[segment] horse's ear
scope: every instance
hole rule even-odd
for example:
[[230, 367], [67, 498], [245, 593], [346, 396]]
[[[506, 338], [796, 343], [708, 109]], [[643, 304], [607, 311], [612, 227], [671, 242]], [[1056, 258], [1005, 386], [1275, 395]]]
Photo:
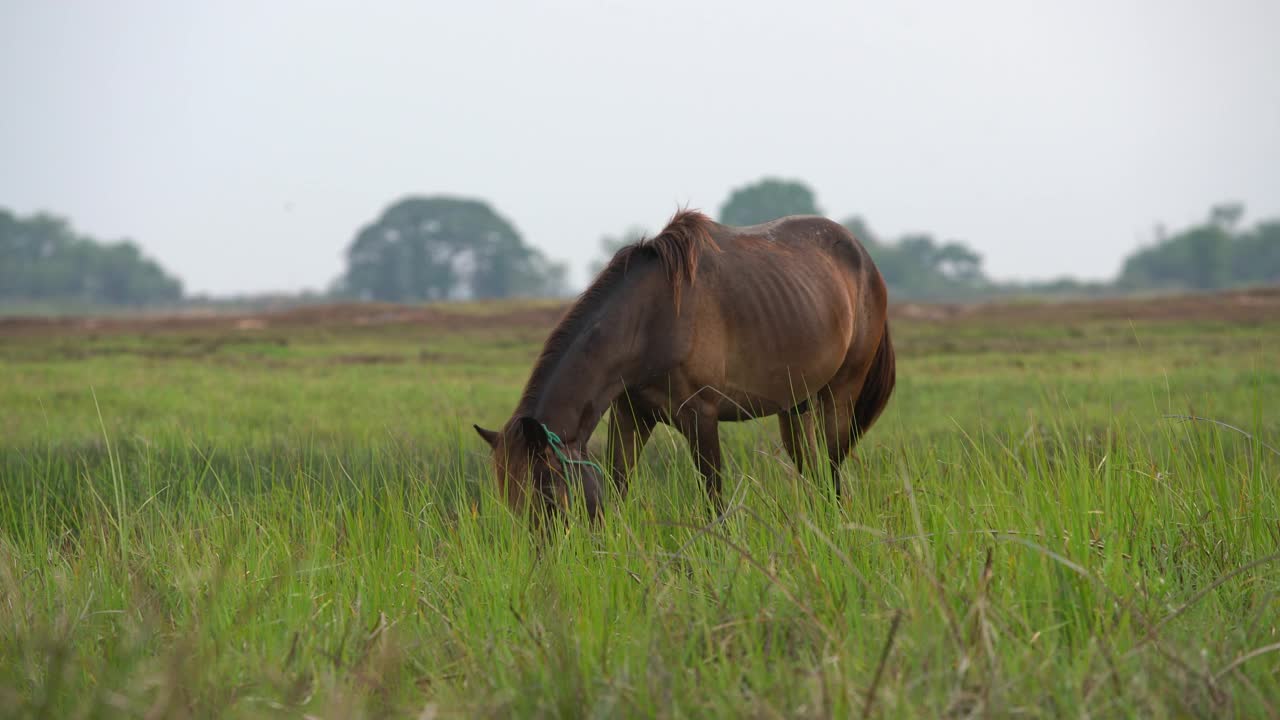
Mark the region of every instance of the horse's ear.
[[477, 425], [473, 425], [474, 428], [483, 440], [491, 447], [495, 447], [497, 443], [499, 435], [496, 431], [485, 429]]
[[518, 420], [521, 432], [527, 443], [531, 451], [540, 451], [550, 442], [543, 424], [531, 416], [523, 416]]

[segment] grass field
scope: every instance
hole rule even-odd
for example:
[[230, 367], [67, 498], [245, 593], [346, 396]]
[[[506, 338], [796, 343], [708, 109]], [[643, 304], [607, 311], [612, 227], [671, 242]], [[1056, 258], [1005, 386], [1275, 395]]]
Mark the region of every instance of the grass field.
[[981, 308], [904, 307], [895, 314], [900, 383], [888, 410], [846, 467], [846, 496], [838, 506], [825, 486], [794, 476], [772, 420], [725, 427], [729, 512], [724, 523], [707, 527], [703, 493], [682, 440], [658, 430], [625, 504], [612, 502], [599, 532], [576, 523], [543, 543], [499, 503], [473, 422], [494, 427], [506, 419], [557, 309], [543, 305], [316, 309], [265, 317], [0, 321], [0, 715], [47, 718], [96, 717], [1277, 717], [1280, 695], [1280, 292], [1214, 298]]

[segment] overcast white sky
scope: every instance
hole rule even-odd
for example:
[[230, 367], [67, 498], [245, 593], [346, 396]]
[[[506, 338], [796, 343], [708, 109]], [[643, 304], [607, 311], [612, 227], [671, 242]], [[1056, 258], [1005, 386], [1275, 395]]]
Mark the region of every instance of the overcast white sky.
[[906, 2], [480, 2], [66, 2], [0, 0], [0, 205], [21, 213], [44, 209], [68, 216], [78, 229], [101, 238], [131, 237], [199, 293], [322, 288], [342, 270], [342, 251], [357, 229], [402, 195], [446, 193], [484, 198], [548, 255], [573, 262], [577, 282], [602, 236], [638, 224], [655, 230], [680, 203], [715, 213], [731, 188], [768, 174], [805, 180], [816, 190], [823, 211], [837, 219], [861, 213], [882, 236], [921, 230], [974, 245], [995, 278], [1108, 277], [1159, 221], [1175, 228], [1200, 218], [1218, 200], [1245, 202], [1248, 220], [1280, 213], [1280, 2], [1153, 0]]

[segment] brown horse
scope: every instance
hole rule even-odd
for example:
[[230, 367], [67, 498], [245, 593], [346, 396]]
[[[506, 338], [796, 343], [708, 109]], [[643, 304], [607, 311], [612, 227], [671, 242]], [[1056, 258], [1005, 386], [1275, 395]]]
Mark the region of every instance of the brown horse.
[[514, 509], [538, 499], [546, 511], [568, 506], [569, 478], [580, 478], [589, 517], [600, 516], [602, 469], [586, 456], [586, 443], [606, 410], [613, 411], [607, 452], [614, 485], [625, 498], [628, 475], [657, 422], [670, 424], [686, 437], [710, 498], [719, 508], [722, 465], [717, 423], [777, 415], [785, 449], [800, 470], [818, 465], [815, 420], [821, 424], [837, 498], [840, 493], [839, 466], [886, 406], [895, 384], [895, 356], [888, 329], [886, 284], [866, 251], [845, 227], [824, 218], [797, 215], [742, 229], [724, 226], [695, 211], [681, 211], [656, 237], [622, 248], [565, 315], [546, 342], [516, 410], [500, 432], [475, 427], [491, 447], [501, 490]]

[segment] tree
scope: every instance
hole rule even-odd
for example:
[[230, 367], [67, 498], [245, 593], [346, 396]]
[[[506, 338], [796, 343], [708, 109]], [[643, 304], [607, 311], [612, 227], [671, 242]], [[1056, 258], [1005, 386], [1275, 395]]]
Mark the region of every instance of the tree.
[[513, 226], [481, 200], [437, 196], [405, 198], [387, 208], [377, 220], [361, 229], [347, 250], [348, 269], [338, 283], [341, 294], [379, 301], [402, 302], [459, 298], [493, 298], [563, 294], [566, 271], [565, 265], [549, 261], [536, 249], [525, 244]]
[[729, 225], [752, 225], [791, 215], [820, 215], [813, 191], [805, 183], [774, 178], [765, 178], [734, 190], [721, 208], [719, 216], [720, 222]]
[[842, 223], [868, 250], [894, 296], [917, 299], [934, 299], [971, 297], [993, 288], [982, 268], [982, 257], [966, 245], [953, 241], [940, 244], [930, 235], [921, 233], [906, 235], [892, 243], [882, 242], [861, 217], [853, 216]]
[[136, 305], [178, 301], [182, 296], [182, 283], [145, 256], [137, 245], [127, 240], [107, 244], [76, 233], [65, 219], [46, 214], [37, 214], [24, 219], [0, 208], [0, 300], [12, 302], [71, 302], [95, 304]]
[[1127, 289], [1169, 289], [1214, 290], [1246, 282], [1252, 272], [1232, 260], [1238, 249], [1248, 249], [1248, 242], [1241, 243], [1234, 230], [1244, 212], [1240, 205], [1225, 204], [1213, 207], [1206, 222], [1160, 240], [1154, 245], [1138, 251], [1125, 260], [1117, 284]]
[[1213, 206], [1210, 210], [1209, 224], [1223, 229], [1229, 232], [1233, 231], [1235, 227], [1244, 215], [1244, 206], [1238, 203], [1224, 203]]
[[855, 215], [845, 220], [842, 224], [845, 228], [849, 230], [858, 241], [866, 247], [869, 251], [880, 246], [881, 242], [879, 238], [871, 229], [862, 217]]
[[1240, 284], [1280, 284], [1280, 220], [1272, 220], [1259, 223], [1249, 232], [1237, 237], [1231, 260], [1233, 280]]
[[644, 229], [638, 226], [632, 226], [620, 235], [608, 235], [602, 236], [599, 243], [601, 255], [598, 259], [592, 262], [588, 269], [593, 277], [602, 271], [619, 250], [628, 245], [636, 243], [645, 237], [647, 233]]

